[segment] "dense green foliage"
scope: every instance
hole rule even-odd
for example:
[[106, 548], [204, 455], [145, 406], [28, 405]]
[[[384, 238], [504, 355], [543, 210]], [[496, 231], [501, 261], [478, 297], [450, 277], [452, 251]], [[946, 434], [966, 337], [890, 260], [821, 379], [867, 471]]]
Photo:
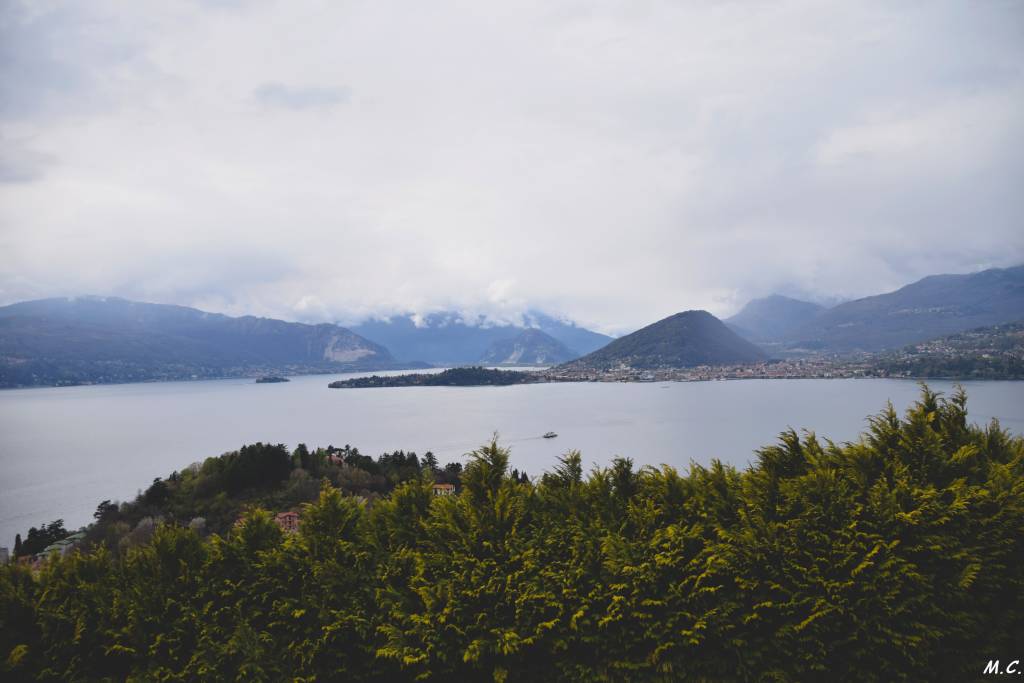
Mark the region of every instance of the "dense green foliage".
[[980, 356], [948, 356], [919, 354], [918, 355], [883, 359], [876, 363], [877, 374], [889, 377], [904, 377], [926, 379], [935, 379], [939, 378], [964, 380], [969, 379], [1016, 380], [1024, 379], [1024, 359], [1005, 356], [997, 358], [988, 358]]
[[[442, 466], [429, 450], [421, 459], [415, 452], [396, 451], [373, 458], [348, 445], [341, 448], [331, 446], [311, 451], [302, 443], [290, 454], [284, 445], [256, 443], [191, 466], [164, 479], [158, 478], [133, 501], [119, 504], [106, 500], [99, 504], [94, 515], [96, 522], [86, 530], [86, 548], [104, 546], [113, 551], [122, 550], [148, 542], [159, 523], [186, 525], [202, 533], [226, 534], [247, 508], [258, 507], [275, 510], [290, 510], [317, 499], [324, 481], [346, 494], [372, 501], [387, 494], [404, 481], [431, 478], [439, 483], [458, 484], [463, 464], [456, 462]], [[15, 556], [31, 556], [68, 535], [61, 520], [31, 528], [25, 542], [15, 546]]]
[[68, 536], [69, 532], [65, 529], [63, 520], [59, 519], [37, 527], [33, 527], [28, 530], [25, 540], [21, 541], [19, 536], [15, 544], [15, 555], [30, 555], [42, 552], [47, 546]]
[[921, 378], [994, 379], [1024, 379], [1024, 322], [1013, 322], [1008, 324], [979, 328], [909, 347], [897, 352], [879, 355], [875, 360], [875, 365], [885, 376], [905, 376]]
[[330, 388], [371, 388], [421, 386], [503, 386], [541, 381], [544, 377], [536, 373], [494, 369], [479, 367], [461, 367], [444, 370], [438, 373], [420, 373], [389, 376], [380, 376], [376, 375], [336, 381], [329, 384]]
[[[968, 425], [963, 393], [945, 400], [927, 390], [902, 419], [890, 408], [876, 416], [858, 443], [839, 445], [788, 430], [744, 472], [716, 463], [682, 474], [669, 467], [635, 469], [627, 458], [584, 475], [579, 453], [569, 452], [555, 469], [532, 482], [508, 474], [508, 453], [494, 442], [471, 454], [455, 497], [432, 496], [429, 475], [410, 478], [376, 501], [346, 495], [328, 483], [304, 510], [299, 533], [284, 536], [266, 512], [255, 509], [226, 534], [207, 537], [175, 524], [158, 525], [149, 541], [116, 552], [103, 548], [50, 561], [37, 575], [17, 566], [0, 568], [0, 665], [7, 680], [193, 680], [688, 681], [974, 680], [991, 657], [1019, 656], [1024, 628], [1024, 442], [997, 427]], [[273, 446], [258, 453], [273, 467]]]

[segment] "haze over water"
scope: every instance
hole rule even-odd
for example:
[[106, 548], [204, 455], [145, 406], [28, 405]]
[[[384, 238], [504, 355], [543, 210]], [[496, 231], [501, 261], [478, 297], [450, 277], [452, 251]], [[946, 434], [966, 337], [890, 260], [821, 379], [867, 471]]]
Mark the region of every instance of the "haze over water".
[[[250, 379], [15, 390], [0, 392], [0, 545], [12, 547], [14, 534], [61, 517], [69, 529], [87, 523], [100, 500], [129, 500], [157, 478], [195, 462], [256, 441], [319, 446], [351, 444], [370, 456], [393, 450], [433, 451], [442, 463], [460, 459], [498, 431], [501, 443], [512, 448], [512, 465], [534, 476], [552, 468], [558, 456], [571, 448], [582, 450], [584, 463], [606, 465], [615, 454], [631, 457], [638, 465], [708, 463], [714, 457], [743, 468], [754, 457], [753, 450], [771, 443], [786, 426], [811, 429], [832, 440], [854, 440], [865, 426], [865, 417], [881, 410], [889, 399], [902, 411], [919, 395], [917, 383], [897, 380], [758, 380], [659, 384], [577, 383], [465, 388], [424, 387], [352, 390], [329, 390], [326, 383], [340, 376], [295, 377], [287, 384], [256, 385]], [[1024, 434], [1024, 382], [967, 382], [971, 421], [984, 422], [998, 416], [1005, 429]], [[949, 392], [953, 383], [931, 382], [934, 388]], [[559, 438], [545, 440], [540, 436], [551, 429]]]

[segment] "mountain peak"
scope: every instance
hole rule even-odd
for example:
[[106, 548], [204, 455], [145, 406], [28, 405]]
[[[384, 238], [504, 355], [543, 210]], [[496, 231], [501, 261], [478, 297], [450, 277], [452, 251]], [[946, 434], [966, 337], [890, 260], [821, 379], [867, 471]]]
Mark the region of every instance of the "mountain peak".
[[527, 328], [515, 337], [494, 342], [480, 359], [482, 363], [492, 365], [554, 365], [567, 362], [580, 355], [550, 335], [537, 328]]
[[751, 300], [736, 314], [724, 321], [729, 327], [747, 339], [766, 342], [782, 339], [790, 332], [805, 324], [826, 309], [822, 305], [777, 294], [773, 294], [766, 297]]
[[484, 316], [465, 316], [449, 311], [440, 311], [424, 315], [397, 315], [387, 320], [369, 319], [351, 328], [354, 332], [387, 347], [398, 359], [423, 361], [436, 365], [453, 365], [480, 362], [495, 344], [513, 340], [526, 330], [535, 329], [541, 331], [569, 349], [584, 353], [600, 348], [612, 338], [536, 311], [530, 311], [524, 315], [522, 325], [492, 320]]
[[688, 310], [670, 316], [614, 341], [603, 348], [569, 364], [570, 366], [603, 369], [623, 365], [635, 368], [685, 367], [750, 363], [765, 360], [767, 356], [761, 349], [737, 335], [720, 320], [705, 310]]

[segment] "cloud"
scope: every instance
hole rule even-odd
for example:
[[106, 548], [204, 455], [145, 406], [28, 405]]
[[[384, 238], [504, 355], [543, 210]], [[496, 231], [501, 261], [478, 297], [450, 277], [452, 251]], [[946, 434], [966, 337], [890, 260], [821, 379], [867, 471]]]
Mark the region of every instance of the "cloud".
[[350, 98], [350, 90], [346, 87], [298, 87], [290, 86], [280, 83], [265, 83], [257, 88], [254, 92], [254, 96], [257, 101], [267, 106], [299, 110], [304, 109], [330, 107], [348, 102]]
[[0, 5], [0, 120], [38, 126], [52, 119], [102, 114], [123, 105], [137, 95], [145, 93], [139, 86], [161, 80], [146, 56], [145, 34], [153, 27], [145, 20], [138, 22], [129, 31], [116, 17], [90, 11], [89, 7], [74, 2], [34, 3], [11, 1]]
[[903, 167], [905, 162], [930, 165], [953, 159], [961, 170], [965, 164], [975, 159], [984, 164], [991, 158], [993, 144], [1000, 144], [1000, 133], [1013, 125], [1005, 117], [1017, 114], [1013, 102], [992, 102], [990, 96], [974, 97], [967, 95], [957, 100], [923, 107], [916, 111], [872, 112], [861, 121], [846, 127], [836, 128], [820, 141], [815, 149], [816, 161], [824, 166], [839, 166], [847, 163], [868, 162]]
[[22, 141], [5, 140], [0, 137], [0, 183], [22, 183], [31, 182], [42, 178], [47, 168], [55, 163], [56, 159], [52, 155], [36, 151]]
[[53, 1], [0, 4], [0, 155], [5, 183], [0, 183], [0, 296], [4, 302], [50, 295], [109, 294], [293, 319], [352, 321], [362, 316], [449, 309], [510, 319], [534, 307], [612, 332], [626, 331], [682, 309], [705, 308], [726, 316], [752, 297], [783, 290], [821, 298], [872, 295], [935, 272], [960, 272], [1024, 262], [1024, 156], [1024, 7], [1018, 3], [824, 4], [790, 0], [767, 4], [522, 2], [513, 4], [257, 2], [223, 5]]

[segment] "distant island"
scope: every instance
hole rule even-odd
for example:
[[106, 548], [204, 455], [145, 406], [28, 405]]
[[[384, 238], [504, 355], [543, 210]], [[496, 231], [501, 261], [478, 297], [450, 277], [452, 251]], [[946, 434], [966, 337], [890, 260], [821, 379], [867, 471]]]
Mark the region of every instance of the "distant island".
[[332, 388], [372, 388], [426, 386], [504, 386], [547, 381], [546, 377], [540, 373], [490, 369], [479, 367], [450, 368], [439, 373], [406, 374], [394, 376], [381, 376], [375, 375], [331, 382], [328, 386]]
[[259, 384], [282, 383], [291, 381], [288, 378], [279, 376], [264, 376], [257, 378], [255, 382]]

